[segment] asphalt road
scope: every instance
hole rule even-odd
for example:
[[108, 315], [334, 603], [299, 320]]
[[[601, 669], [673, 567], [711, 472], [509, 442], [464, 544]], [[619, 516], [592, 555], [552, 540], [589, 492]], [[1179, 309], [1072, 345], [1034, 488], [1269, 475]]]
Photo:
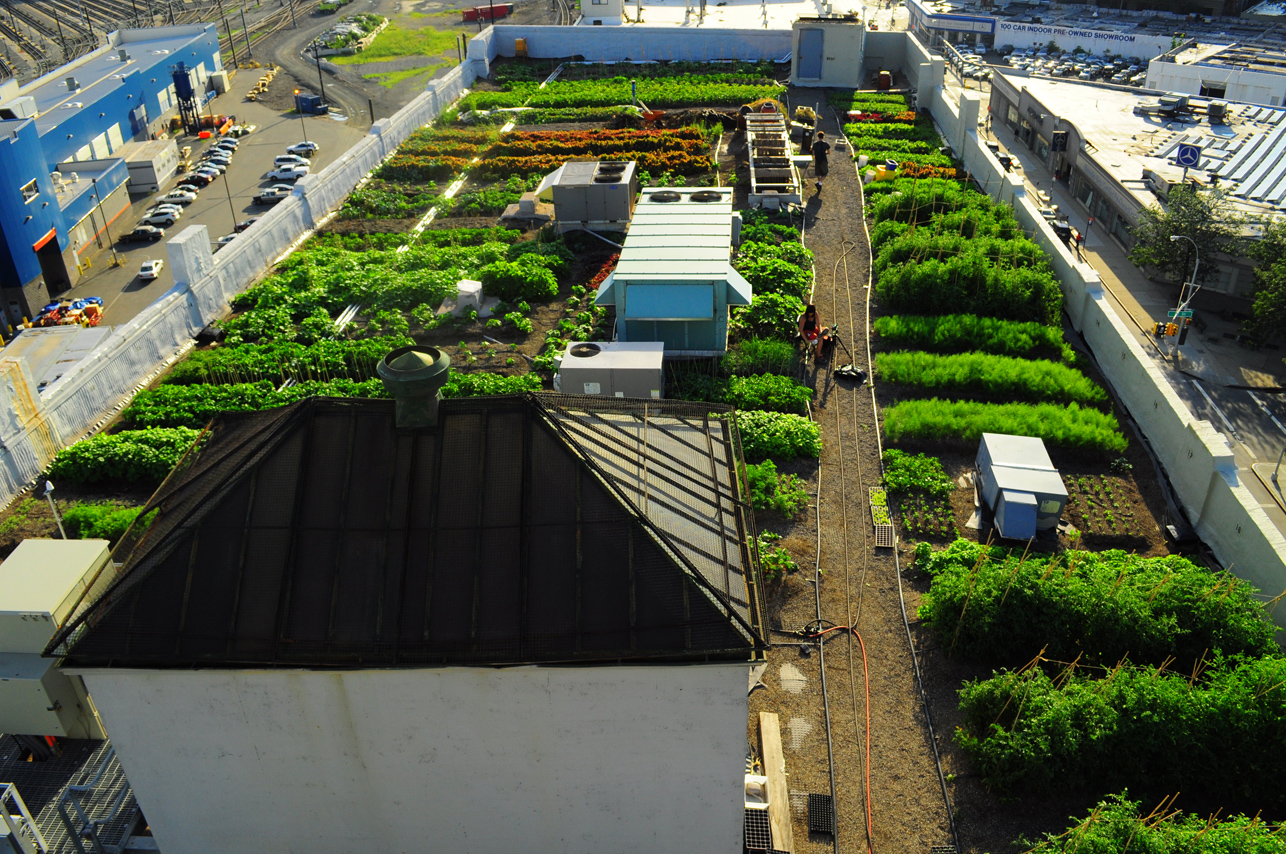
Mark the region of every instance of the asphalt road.
[[[323, 70], [320, 82], [317, 67], [310, 59], [304, 59], [302, 53], [313, 41], [336, 22], [336, 16], [299, 16], [297, 29], [286, 28], [268, 39], [258, 50], [263, 56], [256, 56], [262, 63], [265, 57], [290, 73], [311, 91], [319, 93], [324, 83], [325, 97], [333, 112], [344, 117], [349, 126], [365, 130], [371, 123], [368, 106], [368, 93]], [[359, 0], [343, 7], [343, 14], [379, 13], [376, 0]]]
[[[319, 144], [320, 150], [312, 159], [313, 171], [319, 171], [362, 138], [366, 131], [327, 117], [300, 117], [296, 114], [276, 112], [243, 98], [259, 77], [258, 71], [244, 70], [233, 78], [232, 91], [213, 100], [211, 107], [217, 113], [237, 115], [238, 120], [258, 125], [257, 131], [243, 138], [226, 174], [198, 192], [198, 199], [184, 209], [181, 219], [165, 231], [167, 240], [192, 223], [207, 226], [212, 243], [222, 236], [233, 233], [235, 223], [267, 212], [270, 208], [253, 205], [253, 197], [264, 187], [277, 183], [266, 178], [275, 157], [286, 153], [285, 148], [306, 138]], [[146, 244], [117, 244], [115, 248], [122, 265], [113, 268], [111, 252], [103, 238], [104, 247], [93, 252], [91, 273], [64, 297], [98, 296], [104, 300], [104, 324], [117, 325], [128, 321], [173, 285], [164, 241]], [[183, 178], [176, 175], [156, 195], [139, 198], [108, 227], [113, 239], [131, 231], [150, 206]], [[136, 277], [141, 263], [151, 258], [165, 259], [168, 263], [157, 280], [145, 283]], [[193, 161], [213, 142], [184, 137], [178, 140], [178, 146], [193, 145]]]
[[1286, 443], [1286, 398], [1283, 394], [1254, 390], [1236, 389], [1187, 377], [1185, 382], [1176, 383], [1176, 388], [1197, 417], [1207, 420], [1229, 435], [1254, 462], [1275, 462]]

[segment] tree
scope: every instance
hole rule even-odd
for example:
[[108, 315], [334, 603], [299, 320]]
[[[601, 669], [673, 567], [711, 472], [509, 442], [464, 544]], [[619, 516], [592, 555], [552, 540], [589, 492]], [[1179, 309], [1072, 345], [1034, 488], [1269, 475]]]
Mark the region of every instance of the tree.
[[1240, 249], [1240, 233], [1244, 220], [1231, 210], [1230, 202], [1218, 191], [1203, 191], [1187, 185], [1175, 185], [1170, 189], [1165, 205], [1154, 205], [1140, 211], [1139, 224], [1130, 231], [1137, 241], [1128, 258], [1137, 265], [1148, 265], [1158, 269], [1165, 277], [1177, 283], [1190, 281], [1194, 267], [1193, 245], [1186, 240], [1171, 241], [1171, 237], [1177, 235], [1189, 238], [1194, 242], [1201, 262], [1196, 281], [1199, 285], [1218, 277], [1217, 256], [1221, 253], [1238, 255]]
[[1265, 338], [1286, 326], [1286, 223], [1275, 221], [1265, 226], [1261, 239], [1248, 246], [1248, 254], [1259, 262], [1254, 273], [1255, 284], [1252, 309], [1252, 319], [1247, 325], [1252, 332]]

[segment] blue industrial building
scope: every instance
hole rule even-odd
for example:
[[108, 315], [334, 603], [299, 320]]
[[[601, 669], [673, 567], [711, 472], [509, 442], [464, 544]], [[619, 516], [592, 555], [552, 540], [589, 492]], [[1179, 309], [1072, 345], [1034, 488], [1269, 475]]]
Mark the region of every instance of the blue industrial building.
[[146, 141], [163, 132], [178, 107], [173, 72], [180, 62], [193, 71], [190, 77], [198, 94], [204, 90], [209, 76], [223, 70], [214, 24], [198, 24], [117, 31], [109, 35], [107, 45], [22, 87], [13, 79], [0, 84], [0, 258], [0, 282], [3, 286], [4, 313], [11, 323], [33, 315], [46, 302], [77, 283], [82, 267], [78, 256], [96, 242], [108, 224], [129, 206], [125, 149], [130, 143]]

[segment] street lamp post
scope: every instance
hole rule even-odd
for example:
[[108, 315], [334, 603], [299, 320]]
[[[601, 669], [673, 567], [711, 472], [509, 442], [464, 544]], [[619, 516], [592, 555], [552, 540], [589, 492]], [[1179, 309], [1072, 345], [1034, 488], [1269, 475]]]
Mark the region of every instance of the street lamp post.
[[1185, 342], [1188, 325], [1185, 318], [1181, 317], [1180, 313], [1184, 311], [1191, 302], [1198, 290], [1197, 279], [1200, 262], [1199, 248], [1193, 239], [1184, 235], [1171, 235], [1169, 240], [1173, 243], [1184, 239], [1192, 244], [1194, 253], [1194, 267], [1190, 283], [1181, 283], [1181, 289], [1177, 306], [1175, 319], [1180, 325], [1180, 332], [1176, 345], [1176, 349]]
[[296, 97], [296, 109], [299, 115], [304, 136], [302, 140], [307, 141], [307, 130], [302, 109], [298, 100], [298, 96], [301, 90], [295, 88], [294, 93]]
[[96, 205], [103, 219], [104, 225], [104, 231], [111, 249], [113, 260], [113, 267], [120, 266], [121, 263], [115, 249], [108, 227], [107, 219], [103, 210], [101, 201], [101, 197], [97, 189], [96, 177], [91, 179], [92, 186], [96, 200]]
[[1278, 477], [1280, 468], [1284, 457], [1286, 457], [1286, 446], [1285, 444], [1273, 472], [1271, 476], [1271, 480], [1274, 484], [1278, 484]]

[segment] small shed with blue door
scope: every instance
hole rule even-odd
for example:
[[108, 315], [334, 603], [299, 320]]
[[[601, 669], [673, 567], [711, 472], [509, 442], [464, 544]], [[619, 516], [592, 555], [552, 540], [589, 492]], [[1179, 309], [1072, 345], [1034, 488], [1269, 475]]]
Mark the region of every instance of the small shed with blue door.
[[984, 503], [994, 514], [996, 528], [1001, 536], [1010, 539], [1030, 539], [1040, 532], [1056, 529], [1069, 496], [1058, 471], [1053, 465], [1042, 440], [1038, 438], [1003, 434], [983, 433], [976, 459], [975, 477]]
[[679, 188], [645, 188], [641, 193], [617, 267], [600, 288], [594, 304], [616, 307], [616, 341], [663, 341], [667, 355], [701, 356], [718, 355], [726, 351], [729, 306], [750, 305], [753, 288], [729, 263], [735, 234], [730, 188]]

